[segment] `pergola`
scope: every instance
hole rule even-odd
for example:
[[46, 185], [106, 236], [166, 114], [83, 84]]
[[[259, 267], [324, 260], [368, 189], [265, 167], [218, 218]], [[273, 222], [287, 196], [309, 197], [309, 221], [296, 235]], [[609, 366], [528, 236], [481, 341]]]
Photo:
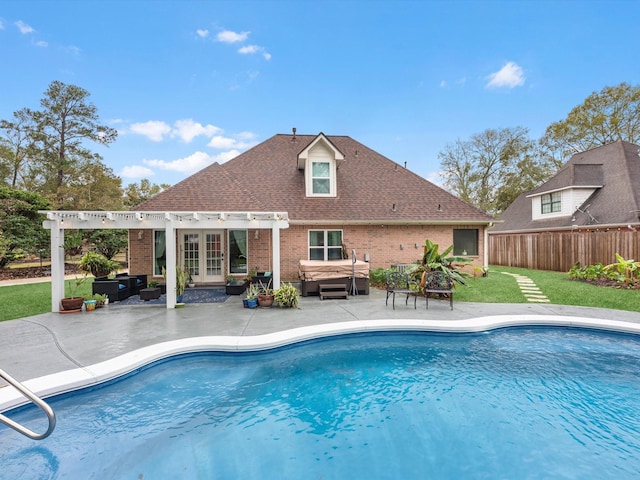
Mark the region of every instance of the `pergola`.
[[176, 266], [178, 261], [176, 239], [176, 231], [184, 228], [213, 229], [272, 229], [272, 254], [273, 288], [277, 289], [280, 285], [280, 230], [289, 228], [288, 214], [284, 212], [248, 212], [170, 211], [159, 212], [155, 211], [39, 211], [47, 217], [42, 226], [51, 231], [52, 312], [60, 311], [60, 302], [64, 295], [65, 254], [63, 246], [65, 230], [76, 229], [143, 229], [164, 230], [166, 239], [166, 284], [167, 288], [166, 305], [168, 309], [175, 308], [177, 298], [176, 291]]

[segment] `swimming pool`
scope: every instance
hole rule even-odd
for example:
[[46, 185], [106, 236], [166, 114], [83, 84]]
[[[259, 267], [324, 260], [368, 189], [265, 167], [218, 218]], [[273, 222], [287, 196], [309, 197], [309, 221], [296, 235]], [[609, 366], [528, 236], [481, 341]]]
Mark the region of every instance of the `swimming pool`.
[[[511, 328], [480, 334], [363, 334], [338, 337], [252, 354], [203, 354], [182, 356], [161, 362], [111, 384], [49, 399], [59, 419], [55, 432], [48, 439], [35, 443], [6, 428], [0, 429], [1, 478], [311, 478], [636, 478], [640, 473], [640, 380], [640, 340], [638, 336], [562, 328]], [[34, 427], [43, 419], [41, 413], [30, 407], [10, 412], [11, 417]]]

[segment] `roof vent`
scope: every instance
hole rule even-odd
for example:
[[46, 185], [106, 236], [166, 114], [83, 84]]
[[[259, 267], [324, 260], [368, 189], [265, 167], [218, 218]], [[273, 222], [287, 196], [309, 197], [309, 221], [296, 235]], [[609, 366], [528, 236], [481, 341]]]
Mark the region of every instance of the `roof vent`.
[[297, 131], [296, 127], [293, 127], [292, 130], [293, 134], [292, 141], [295, 142], [297, 140], [296, 135], [296, 131]]

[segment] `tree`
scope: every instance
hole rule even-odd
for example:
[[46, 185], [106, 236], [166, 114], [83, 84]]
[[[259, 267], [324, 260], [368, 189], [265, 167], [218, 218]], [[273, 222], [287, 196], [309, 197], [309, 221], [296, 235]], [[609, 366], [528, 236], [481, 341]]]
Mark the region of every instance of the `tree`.
[[77, 203], [74, 197], [79, 192], [73, 186], [71, 181], [78, 178], [83, 168], [92, 163], [102, 165], [100, 156], [91, 152], [83, 144], [89, 140], [105, 146], [116, 140], [117, 130], [98, 123], [99, 119], [96, 107], [86, 101], [89, 95], [85, 89], [55, 81], [50, 84], [41, 103], [42, 110], [36, 111], [25, 109], [26, 113], [34, 125], [31, 137], [34, 146], [33, 165], [30, 175], [31, 188], [40, 187], [36, 189], [49, 198], [56, 209], [74, 208]]
[[573, 108], [565, 119], [551, 124], [547, 129], [540, 142], [544, 155], [552, 161], [561, 164], [571, 155], [608, 143], [618, 140], [622, 140], [632, 143], [640, 143], [640, 86], [631, 86], [623, 82], [617, 86], [611, 87], [606, 87], [599, 92], [594, 92], [581, 104]]
[[110, 260], [128, 245], [128, 231], [121, 229], [107, 229], [103, 230], [94, 230], [88, 234], [88, 240], [94, 244], [96, 251], [103, 255], [105, 257]]
[[[439, 153], [446, 186], [461, 199], [489, 213], [498, 214], [518, 195], [539, 183], [539, 178], [549, 174], [548, 169], [535, 160], [535, 142], [528, 137], [528, 129], [521, 127], [515, 128], [490, 129], [472, 136], [470, 140], [464, 141], [458, 140], [453, 144], [446, 145], [444, 151]], [[517, 183], [507, 181], [517, 179]]]
[[31, 119], [26, 109], [24, 109], [13, 113], [14, 120], [12, 122], [5, 120], [0, 120], [0, 130], [3, 134], [0, 138], [0, 178], [4, 179], [6, 184], [12, 188], [19, 188], [19, 178], [26, 173], [26, 165], [28, 161], [30, 148], [32, 142], [30, 134], [32, 127]]
[[2, 235], [0, 243], [0, 268], [4, 268], [11, 262], [23, 257], [29, 253], [36, 253], [49, 238], [48, 232], [42, 227], [43, 215], [39, 214], [37, 210], [45, 210], [49, 208], [49, 202], [40, 195], [0, 186], [0, 231]]
[[141, 179], [140, 184], [132, 183], [126, 186], [124, 190], [124, 205], [130, 208], [138, 205], [170, 187], [168, 184], [153, 184], [147, 179]]

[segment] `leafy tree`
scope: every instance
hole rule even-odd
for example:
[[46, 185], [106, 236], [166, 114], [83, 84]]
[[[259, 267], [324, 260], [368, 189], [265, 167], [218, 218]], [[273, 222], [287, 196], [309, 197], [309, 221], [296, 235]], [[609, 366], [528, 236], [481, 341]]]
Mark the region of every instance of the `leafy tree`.
[[33, 253], [42, 248], [43, 243], [48, 239], [48, 234], [42, 226], [44, 216], [38, 213], [38, 210], [45, 210], [49, 208], [49, 202], [40, 195], [0, 186], [0, 230], [2, 234], [0, 242], [0, 268], [4, 268], [11, 262], [23, 257], [28, 253]]
[[624, 82], [614, 87], [607, 86], [599, 92], [594, 92], [586, 98], [583, 103], [573, 108], [565, 119], [551, 124], [547, 129], [540, 142], [545, 156], [552, 160], [561, 164], [568, 157], [576, 153], [618, 140], [622, 140], [632, 143], [640, 143], [640, 86], [632, 86]]
[[128, 245], [128, 231], [120, 229], [107, 229], [103, 230], [94, 230], [89, 233], [88, 240], [94, 244], [96, 251], [103, 255], [105, 257], [110, 260]]
[[26, 173], [26, 165], [28, 161], [31, 143], [30, 133], [32, 129], [32, 125], [30, 117], [27, 111], [24, 109], [13, 113], [13, 121], [0, 120], [0, 151], [0, 178], [4, 179], [4, 183], [13, 188], [18, 188], [20, 177]]
[[42, 109], [37, 111], [26, 109], [26, 114], [34, 126], [31, 136], [34, 148], [33, 165], [30, 174], [31, 187], [38, 187], [37, 191], [50, 198], [55, 209], [77, 208], [77, 202], [74, 197], [79, 193], [78, 185], [73, 184], [74, 179], [78, 182], [82, 172], [90, 164], [101, 164], [101, 157], [83, 146], [86, 141], [92, 141], [102, 145], [107, 145], [116, 140], [117, 131], [100, 123], [96, 107], [87, 101], [89, 93], [78, 86], [68, 85], [55, 80], [49, 86], [41, 103]]
[[121, 179], [113, 173], [112, 169], [107, 167], [100, 161], [90, 161], [79, 164], [76, 176], [69, 179], [69, 183], [67, 189], [69, 202], [67, 205], [69, 209], [84, 210], [121, 210], [123, 205], [122, 198]]
[[158, 194], [164, 190], [168, 189], [171, 186], [167, 184], [153, 184], [147, 179], [142, 179], [139, 184], [133, 183], [127, 185], [124, 190], [124, 205], [130, 208], [134, 207]]
[[[470, 140], [464, 141], [458, 140], [453, 144], [446, 145], [444, 151], [439, 153], [446, 186], [460, 198], [488, 213], [498, 214], [519, 194], [537, 184], [539, 179], [549, 173], [547, 168], [535, 161], [535, 142], [528, 137], [528, 130], [522, 127], [514, 128], [490, 129], [472, 136]], [[518, 178], [518, 183], [508, 183], [508, 179]]]

